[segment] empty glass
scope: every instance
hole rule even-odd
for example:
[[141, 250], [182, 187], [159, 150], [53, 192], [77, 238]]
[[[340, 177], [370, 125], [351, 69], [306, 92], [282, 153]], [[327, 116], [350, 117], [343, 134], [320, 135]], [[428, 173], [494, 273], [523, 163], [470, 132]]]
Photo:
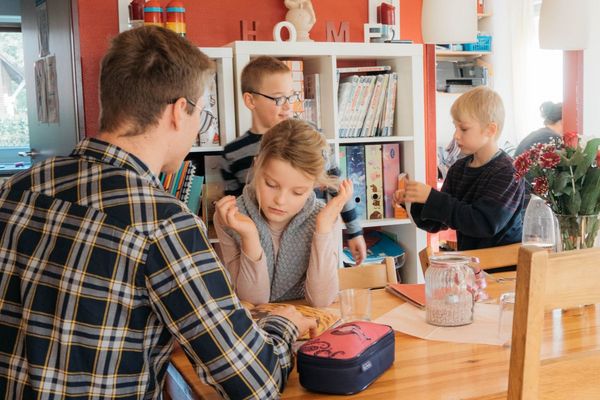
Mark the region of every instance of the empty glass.
[[532, 195], [526, 210], [523, 222], [522, 239], [522, 245], [536, 246], [549, 249], [554, 250], [556, 245], [557, 227], [554, 214], [548, 205], [538, 196]]
[[499, 299], [499, 308], [498, 331], [498, 336], [505, 347], [510, 347], [512, 335], [512, 327], [514, 311], [515, 297], [515, 292], [505, 292], [507, 293], [502, 293]]
[[343, 322], [347, 322], [359, 320], [369, 321], [371, 317], [371, 294], [369, 289], [347, 289], [339, 291], [339, 297], [341, 316]]

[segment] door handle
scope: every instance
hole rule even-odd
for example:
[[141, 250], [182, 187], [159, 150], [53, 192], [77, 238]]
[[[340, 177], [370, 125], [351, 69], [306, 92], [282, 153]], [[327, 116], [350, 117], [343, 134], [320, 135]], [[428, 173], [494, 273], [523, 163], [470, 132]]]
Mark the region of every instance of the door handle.
[[28, 151], [24, 151], [18, 152], [18, 155], [21, 157], [34, 157], [40, 154], [37, 152], [32, 149], [33, 150]]

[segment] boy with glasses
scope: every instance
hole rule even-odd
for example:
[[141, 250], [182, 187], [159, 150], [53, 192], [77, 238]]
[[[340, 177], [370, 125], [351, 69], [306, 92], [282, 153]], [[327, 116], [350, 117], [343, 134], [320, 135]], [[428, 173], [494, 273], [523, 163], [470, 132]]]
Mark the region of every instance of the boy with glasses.
[[[293, 104], [301, 99], [299, 94], [294, 91], [291, 71], [283, 62], [275, 58], [267, 56], [261, 56], [253, 60], [245, 66], [241, 76], [241, 90], [245, 106], [251, 111], [252, 119], [252, 125], [246, 133], [225, 146], [221, 168], [221, 172], [225, 183], [225, 195], [240, 196], [248, 178], [254, 158], [258, 153], [262, 136], [267, 131], [281, 121], [292, 118]], [[345, 205], [341, 213], [342, 220], [346, 223], [346, 233], [349, 239], [348, 246], [357, 264], [361, 264], [366, 257], [366, 246], [359, 220], [355, 202], [352, 197]], [[328, 156], [328, 174], [338, 176], [341, 172]], [[326, 196], [334, 196], [336, 193], [322, 193]]]

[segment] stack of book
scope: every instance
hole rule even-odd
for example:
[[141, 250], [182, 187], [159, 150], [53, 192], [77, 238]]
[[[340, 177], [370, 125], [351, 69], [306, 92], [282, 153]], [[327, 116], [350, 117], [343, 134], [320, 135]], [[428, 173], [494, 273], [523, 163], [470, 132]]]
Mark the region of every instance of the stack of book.
[[338, 75], [353, 73], [369, 73], [369, 75], [360, 75], [354, 74], [341, 79], [338, 92], [338, 106], [339, 138], [359, 137], [392, 136], [398, 76], [395, 72], [390, 72], [390, 66], [367, 66], [362, 67], [338, 68]]
[[187, 204], [188, 208], [194, 213], [198, 213], [200, 206], [200, 201], [202, 193], [203, 177], [195, 175], [196, 166], [191, 161], [187, 160], [182, 163], [182, 165], [176, 173], [168, 174], [160, 173], [159, 178], [165, 191], [171, 194], [181, 201]]

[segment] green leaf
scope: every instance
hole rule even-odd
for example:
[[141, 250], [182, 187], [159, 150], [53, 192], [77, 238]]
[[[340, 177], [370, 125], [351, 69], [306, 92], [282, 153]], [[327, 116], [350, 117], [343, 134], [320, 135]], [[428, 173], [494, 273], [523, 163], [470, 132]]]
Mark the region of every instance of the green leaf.
[[587, 215], [594, 214], [597, 207], [600, 202], [600, 169], [596, 168], [590, 168], [586, 176], [584, 184], [581, 191], [581, 205], [580, 214]]
[[584, 150], [585, 157], [588, 161], [590, 165], [591, 165], [596, 157], [598, 150], [600, 146], [600, 138], [596, 138], [588, 141]]
[[585, 175], [588, 169], [592, 165], [592, 160], [588, 161], [584, 153], [578, 152], [574, 154], [571, 160], [573, 167], [575, 167], [574, 174], [574, 180], [577, 180]]
[[562, 193], [567, 185], [570, 181], [570, 173], [566, 172], [560, 172], [556, 178], [557, 179], [553, 179], [553, 184], [551, 187], [554, 193]]
[[581, 197], [579, 192], [575, 191], [570, 197], [567, 206], [570, 215], [577, 215], [579, 212], [581, 205]]

